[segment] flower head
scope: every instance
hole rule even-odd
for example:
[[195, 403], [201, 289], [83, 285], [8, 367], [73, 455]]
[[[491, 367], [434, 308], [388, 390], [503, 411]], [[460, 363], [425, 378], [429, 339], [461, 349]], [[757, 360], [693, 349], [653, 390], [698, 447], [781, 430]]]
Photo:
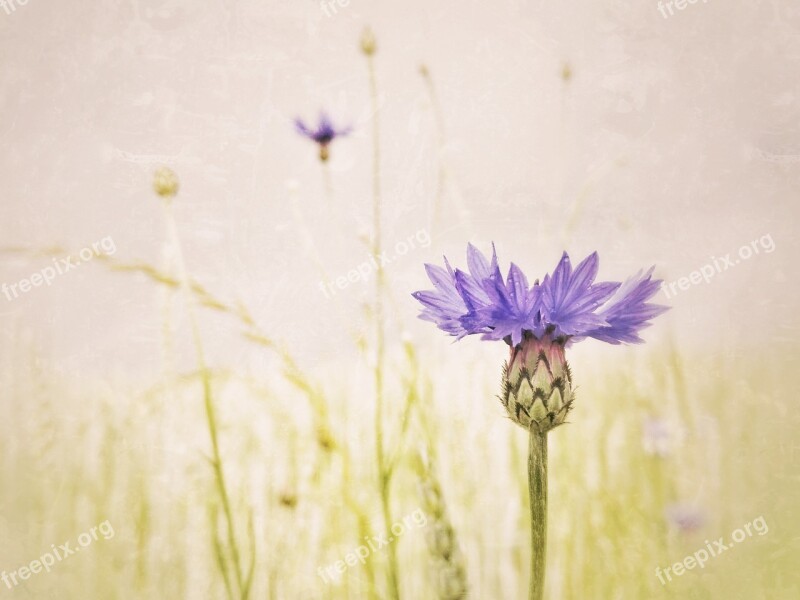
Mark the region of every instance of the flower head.
[[371, 56], [375, 53], [376, 49], [376, 40], [374, 34], [370, 28], [366, 27], [363, 31], [360, 41], [360, 47], [362, 52], [367, 56]]
[[674, 528], [687, 533], [699, 529], [704, 526], [707, 520], [706, 512], [701, 508], [693, 504], [685, 503], [676, 503], [669, 505], [666, 509], [665, 514], [668, 521]]
[[652, 455], [662, 458], [669, 456], [672, 450], [673, 440], [673, 431], [669, 424], [663, 419], [650, 417], [644, 421], [643, 428], [642, 444], [646, 453]]
[[320, 112], [318, 123], [315, 129], [306, 125], [302, 119], [296, 118], [294, 122], [296, 131], [302, 135], [310, 139], [318, 144], [320, 148], [320, 160], [325, 161], [329, 157], [328, 146], [336, 137], [344, 136], [351, 133], [352, 127], [336, 128], [328, 116], [325, 112]]
[[637, 332], [650, 325], [651, 319], [665, 311], [667, 307], [647, 303], [659, 288], [660, 280], [652, 280], [652, 269], [638, 274], [623, 282], [595, 282], [600, 259], [595, 251], [573, 268], [569, 255], [565, 252], [553, 272], [530, 284], [520, 268], [512, 263], [505, 278], [501, 273], [494, 248], [490, 260], [470, 244], [467, 250], [468, 271], [452, 268], [445, 258], [445, 268], [426, 264], [426, 269], [435, 289], [415, 292], [413, 296], [424, 306], [419, 317], [434, 322], [442, 330], [458, 338], [481, 333], [484, 340], [504, 340], [511, 345], [518, 345], [526, 332], [537, 339], [548, 338], [566, 343], [578, 341], [590, 337], [613, 344], [642, 342]]
[[433, 322], [443, 331], [460, 339], [468, 335], [481, 334], [483, 340], [504, 340], [510, 347], [510, 357], [504, 368], [501, 401], [512, 419], [524, 428], [543, 433], [564, 422], [574, 400], [571, 372], [565, 358], [565, 346], [589, 337], [613, 344], [642, 342], [637, 332], [650, 325], [650, 320], [668, 308], [647, 303], [658, 289], [660, 281], [651, 279], [653, 269], [638, 274], [623, 282], [596, 282], [599, 260], [596, 251], [573, 268], [570, 258], [565, 252], [552, 273], [530, 284], [520, 267], [512, 263], [505, 278], [501, 273], [494, 247], [490, 259], [470, 244], [467, 249], [468, 270], [454, 269], [445, 257], [445, 268], [428, 264], [426, 269], [435, 289], [415, 292], [413, 296], [423, 305], [420, 318]]
[[168, 200], [177, 195], [179, 187], [179, 182], [176, 173], [167, 167], [162, 166], [157, 169], [154, 174], [153, 185], [154, 191], [163, 198]]

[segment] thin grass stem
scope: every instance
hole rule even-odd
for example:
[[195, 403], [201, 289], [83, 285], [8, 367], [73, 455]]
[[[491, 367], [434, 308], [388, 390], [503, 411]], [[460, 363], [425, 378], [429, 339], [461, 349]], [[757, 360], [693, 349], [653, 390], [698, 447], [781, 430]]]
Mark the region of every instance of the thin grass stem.
[[217, 418], [216, 418], [210, 372], [206, 364], [202, 341], [194, 312], [194, 308], [190, 296], [191, 289], [175, 220], [170, 201], [166, 200], [163, 204], [169, 236], [175, 250], [179, 280], [184, 297], [196, 352], [196, 357], [202, 381], [205, 413], [212, 449], [212, 466], [215, 476], [215, 482], [225, 516], [228, 540], [235, 577], [242, 600], [246, 600], [248, 593], [244, 583], [238, 546], [229, 496], [227, 489], [223, 465], [219, 448]]
[[[383, 266], [379, 264], [376, 270], [374, 308], [376, 352], [375, 356], [374, 379], [376, 399], [375, 418], [376, 459], [378, 467], [381, 507], [385, 530], [390, 531], [392, 526], [390, 489], [391, 485], [391, 472], [387, 467], [384, 444], [383, 420], [385, 351], [383, 301], [385, 290], [385, 275]], [[374, 256], [380, 256], [382, 245], [382, 228], [380, 162], [380, 136], [378, 112], [378, 91], [373, 50], [365, 53], [367, 62], [373, 119], [372, 128], [373, 162], [373, 224], [372, 251]], [[395, 545], [391, 543], [388, 547], [389, 569], [389, 595], [394, 600], [400, 599], [398, 565]]]

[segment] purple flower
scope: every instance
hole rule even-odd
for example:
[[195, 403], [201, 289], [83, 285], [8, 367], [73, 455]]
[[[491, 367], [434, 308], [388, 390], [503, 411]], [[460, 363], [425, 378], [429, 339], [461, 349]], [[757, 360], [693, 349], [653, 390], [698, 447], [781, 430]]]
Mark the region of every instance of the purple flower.
[[423, 306], [420, 318], [434, 322], [441, 329], [459, 339], [467, 335], [480, 334], [487, 340], [504, 340], [513, 346], [519, 344], [525, 335], [569, 342], [590, 337], [613, 344], [643, 342], [637, 332], [650, 325], [650, 320], [668, 308], [646, 302], [657, 292], [660, 281], [651, 279], [653, 269], [639, 273], [624, 282], [595, 282], [600, 261], [596, 252], [588, 256], [573, 269], [569, 256], [565, 252], [552, 274], [545, 275], [541, 283], [537, 280], [531, 286], [520, 268], [512, 263], [505, 280], [501, 274], [494, 249], [490, 260], [470, 244], [467, 251], [468, 272], [452, 268], [445, 258], [446, 269], [431, 265], [425, 265], [435, 290], [414, 292], [414, 296]]
[[642, 441], [645, 453], [663, 458], [669, 456], [672, 450], [673, 442], [673, 434], [672, 429], [668, 423], [663, 419], [651, 417], [645, 420], [643, 426], [643, 436]]
[[569, 256], [565, 252], [553, 273], [531, 284], [520, 268], [512, 263], [505, 279], [501, 273], [494, 248], [490, 260], [470, 244], [467, 250], [468, 271], [453, 269], [445, 257], [445, 268], [426, 264], [426, 269], [435, 289], [415, 292], [413, 296], [422, 304], [421, 318], [432, 322], [445, 332], [460, 339], [468, 335], [479, 334], [486, 340], [503, 340], [510, 346], [510, 355], [503, 372], [503, 386], [500, 398], [510, 418], [528, 431], [546, 432], [563, 423], [573, 404], [574, 396], [571, 372], [564, 357], [567, 344], [589, 337], [615, 344], [641, 342], [638, 332], [650, 324], [650, 320], [668, 308], [646, 302], [657, 292], [660, 281], [651, 279], [652, 270], [641, 272], [624, 282], [596, 282], [599, 259], [596, 252], [588, 256], [573, 269]]
[[706, 513], [700, 508], [692, 504], [682, 503], [677, 503], [671, 505], [666, 508], [666, 517], [669, 523], [675, 528], [683, 532], [692, 532], [704, 526], [707, 520]]
[[318, 123], [315, 129], [308, 127], [301, 118], [296, 118], [294, 122], [296, 131], [302, 135], [312, 140], [318, 144], [320, 148], [320, 159], [323, 161], [327, 160], [329, 154], [328, 150], [328, 146], [336, 137], [348, 135], [353, 128], [349, 127], [338, 129], [332, 123], [326, 112], [320, 112]]

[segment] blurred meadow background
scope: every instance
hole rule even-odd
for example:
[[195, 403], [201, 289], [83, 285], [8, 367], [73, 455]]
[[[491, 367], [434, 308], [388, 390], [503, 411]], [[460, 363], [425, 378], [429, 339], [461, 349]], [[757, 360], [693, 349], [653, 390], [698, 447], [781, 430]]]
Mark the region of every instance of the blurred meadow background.
[[[507, 419], [497, 398], [506, 346], [466, 339], [456, 344], [418, 318], [411, 291], [430, 288], [422, 264], [447, 258], [462, 267], [468, 241], [543, 276], [567, 249], [576, 259], [598, 250], [601, 279], [618, 280], [649, 264], [672, 288], [654, 299], [672, 307], [633, 348], [584, 341], [568, 350], [578, 396], [568, 424], [551, 433], [547, 598], [584, 599], [792, 599], [800, 597], [800, 442], [794, 369], [800, 368], [796, 231], [800, 177], [800, 10], [789, 2], [696, 2], [665, 16], [657, 2], [487, 2], [237, 1], [199, 5], [185, 0], [95, 0], [81, 4], [8, 1], [0, 4], [0, 235], [0, 577], [15, 571], [18, 584], [0, 579], [0, 597], [230, 599], [526, 598], [530, 549], [525, 435]], [[350, 133], [331, 142], [327, 161], [294, 127], [297, 116], [314, 126], [321, 109]], [[662, 583], [657, 574], [749, 524], [751, 532], [705, 564]], [[67, 542], [81, 550], [58, 561], [49, 571], [19, 576], [19, 570]], [[343, 562], [361, 547], [370, 549], [364, 560]]]

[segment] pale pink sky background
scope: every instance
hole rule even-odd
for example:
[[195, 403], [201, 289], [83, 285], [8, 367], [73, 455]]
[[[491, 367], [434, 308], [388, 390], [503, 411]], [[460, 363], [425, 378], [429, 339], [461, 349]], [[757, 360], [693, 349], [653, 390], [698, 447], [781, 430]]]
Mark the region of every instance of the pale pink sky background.
[[[371, 221], [370, 107], [365, 62], [356, 45], [362, 28], [369, 23], [378, 37], [377, 74], [380, 86], [386, 241], [389, 246], [424, 229], [432, 235], [430, 247], [414, 250], [388, 268], [398, 302], [389, 324], [391, 332], [410, 331], [420, 342], [442, 344], [439, 332], [415, 319], [417, 309], [407, 293], [428, 285], [421, 264], [446, 254], [462, 264], [466, 241], [496, 242], [502, 263], [514, 260], [534, 279], [554, 267], [563, 248], [579, 259], [596, 248], [601, 254], [601, 278], [620, 278], [655, 263], [657, 274], [672, 281], [767, 234], [774, 240], [775, 252], [758, 255], [668, 301], [675, 309], [645, 336], [653, 342], [669, 336], [694, 349], [750, 349], [754, 340], [781, 347], [798, 335], [797, 224], [800, 176], [800, 7], [794, 2], [699, 1], [665, 20], [654, 2], [370, 2], [355, 0], [329, 18], [314, 0], [200, 2], [177, 0], [54, 2], [31, 0], [8, 15], [0, 8], [0, 171], [3, 191], [0, 246], [42, 247], [57, 244], [76, 250], [111, 235], [118, 260], [160, 262], [165, 233], [160, 208], [149, 187], [154, 167], [166, 163], [178, 172], [183, 186], [175, 208], [190, 271], [223, 299], [241, 299], [270, 333], [286, 341], [302, 361], [339, 358], [361, 323], [371, 284], [353, 283], [329, 301], [317, 287], [320, 278], [300, 234], [292, 202], [301, 208], [326, 271], [336, 277], [364, 262], [366, 251], [357, 236]], [[151, 284], [130, 275], [114, 275], [94, 262], [10, 302], [0, 295], [3, 342], [29, 338], [66, 369], [143, 371], [160, 368], [161, 299]], [[292, 117], [313, 118], [322, 106], [356, 132], [333, 145], [330, 163], [333, 197], [326, 198], [315, 149], [292, 131]], [[417, 67], [424, 62], [432, 72], [444, 115], [447, 142], [442, 155], [448, 177], [441, 224], [430, 220], [438, 173], [434, 113]], [[228, 322], [211, 320], [203, 330], [213, 356], [224, 362], [244, 361], [250, 352]], [[0, 282], [13, 283], [49, 264], [47, 259], [22, 260], [0, 256]], [[565, 63], [574, 74], [566, 85], [559, 76]]]

